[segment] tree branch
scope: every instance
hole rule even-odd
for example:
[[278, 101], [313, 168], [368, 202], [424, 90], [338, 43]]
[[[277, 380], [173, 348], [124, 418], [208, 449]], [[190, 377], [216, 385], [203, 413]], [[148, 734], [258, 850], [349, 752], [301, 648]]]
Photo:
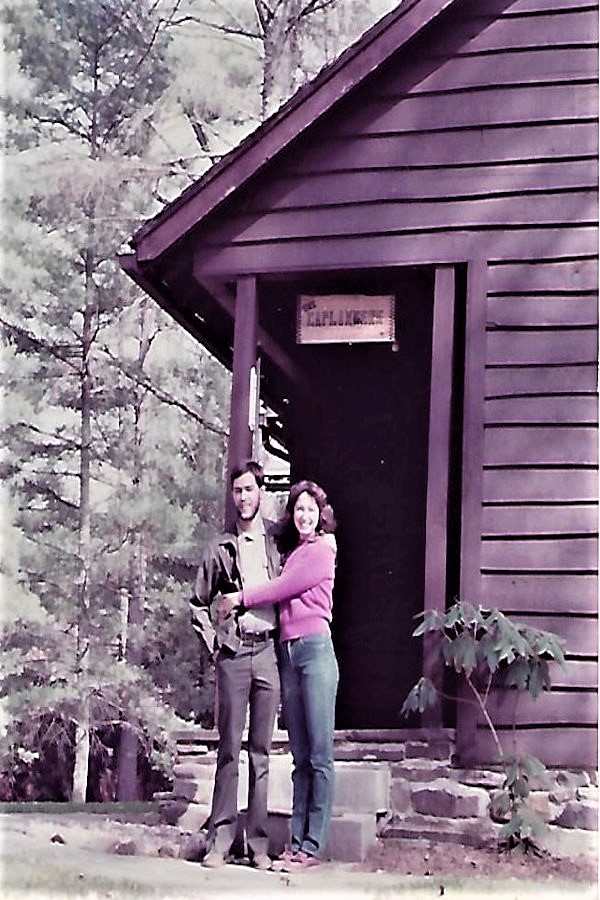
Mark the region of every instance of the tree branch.
[[52, 488], [48, 485], [41, 485], [38, 483], [29, 482], [26, 478], [24, 483], [31, 487], [35, 487], [37, 493], [48, 496], [56, 500], [60, 504], [71, 510], [78, 511], [80, 506], [62, 497]]
[[183, 16], [172, 23], [174, 25], [180, 25], [189, 23], [193, 23], [201, 26], [206, 27], [224, 34], [239, 36], [254, 40], [260, 40], [262, 36], [258, 32], [249, 30], [240, 25], [228, 25], [214, 22], [191, 15]]
[[123, 374], [135, 384], [147, 390], [163, 403], [180, 409], [187, 415], [207, 430], [225, 438], [229, 437], [229, 432], [221, 426], [209, 421], [203, 416], [184, 402], [174, 397], [164, 390], [153, 383], [150, 379], [139, 374], [131, 372], [128, 367], [113, 354], [107, 346], [98, 347]]
[[33, 347], [35, 350], [44, 352], [68, 366], [76, 372], [78, 376], [82, 375], [80, 366], [72, 362], [70, 358], [56, 346], [36, 336], [26, 328], [7, 321], [6, 319], [0, 317], [0, 324], [6, 331], [9, 336], [20, 340], [32, 346], [29, 348], [25, 347], [21, 349], [30, 349]]

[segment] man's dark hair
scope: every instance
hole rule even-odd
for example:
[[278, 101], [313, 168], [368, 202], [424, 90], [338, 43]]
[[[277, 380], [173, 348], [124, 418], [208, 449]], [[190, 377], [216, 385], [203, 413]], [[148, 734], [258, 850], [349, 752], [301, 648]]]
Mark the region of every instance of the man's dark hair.
[[256, 460], [246, 460], [233, 468], [230, 475], [230, 486], [233, 487], [233, 484], [236, 479], [245, 474], [249, 473], [253, 475], [259, 488], [263, 487], [264, 481], [264, 471], [262, 466]]

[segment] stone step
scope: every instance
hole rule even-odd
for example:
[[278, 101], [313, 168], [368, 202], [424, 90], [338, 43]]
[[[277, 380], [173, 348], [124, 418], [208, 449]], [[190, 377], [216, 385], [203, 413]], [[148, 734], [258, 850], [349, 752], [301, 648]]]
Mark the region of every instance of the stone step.
[[[344, 862], [362, 862], [378, 839], [373, 816], [345, 814], [332, 816], [327, 846], [324, 851], [324, 858]], [[199, 860], [204, 852], [206, 844], [206, 831], [198, 831], [205, 823], [206, 808], [191, 806], [190, 811], [180, 821], [179, 826], [182, 831], [189, 833], [191, 840], [184, 842], [184, 849], [182, 854], [186, 859]], [[285, 815], [270, 813], [267, 820], [268, 852], [275, 857], [279, 856], [290, 843], [290, 817]], [[233, 850], [241, 856], [246, 852], [243, 836], [246, 812], [241, 810]]]
[[[403, 729], [336, 729], [334, 733], [334, 742], [362, 742], [381, 743], [413, 741], [421, 743], [430, 743], [438, 741], [443, 741], [453, 745], [455, 740], [455, 729], [445, 729], [405, 728]], [[210, 746], [218, 743], [218, 734], [216, 729], [208, 729], [198, 725], [190, 724], [173, 731], [173, 738], [179, 743], [204, 743]], [[287, 730], [277, 727], [274, 732], [273, 745], [287, 742]]]
[[[336, 784], [334, 813], [350, 812], [375, 816], [388, 810], [391, 784], [389, 765], [384, 762], [335, 761]], [[174, 768], [173, 798], [181, 798], [190, 802], [210, 804], [211, 800], [216, 763], [215, 755], [211, 754], [201, 762], [178, 762]], [[290, 813], [292, 802], [292, 760], [290, 754], [275, 754], [270, 759], [268, 798], [269, 809], [276, 812]], [[248, 788], [248, 757], [243, 750], [240, 756], [238, 791], [238, 802], [241, 808], [245, 805]]]
[[410, 799], [412, 807], [417, 813], [442, 818], [456, 819], [476, 817], [482, 818], [487, 817], [490, 803], [490, 796], [484, 788], [474, 788], [459, 784], [449, 778], [440, 778], [423, 784], [413, 784], [410, 789]]
[[331, 821], [327, 844], [323, 857], [342, 862], [362, 862], [378, 839], [376, 816], [345, 813], [341, 815], [334, 814]]
[[441, 843], [451, 843], [464, 846], [479, 847], [495, 847], [499, 828], [490, 821], [483, 821], [479, 818], [463, 819], [459, 820], [448, 818], [412, 814], [395, 819], [381, 828], [380, 833], [381, 840], [424, 840]]
[[391, 761], [404, 760], [406, 756], [406, 745], [403, 743], [390, 743], [386, 744], [376, 743], [361, 743], [360, 745], [352, 743], [342, 743], [334, 745], [334, 759], [348, 761]]
[[434, 780], [443, 777], [450, 777], [452, 770], [450, 766], [438, 760], [422, 759], [402, 759], [404, 760], [394, 761], [390, 764], [390, 768], [392, 781], [399, 780], [406, 782], [425, 782]]
[[369, 814], [374, 821], [377, 815], [388, 811], [391, 782], [389, 767], [385, 762], [347, 762], [335, 760], [335, 786], [334, 813], [346, 813]]

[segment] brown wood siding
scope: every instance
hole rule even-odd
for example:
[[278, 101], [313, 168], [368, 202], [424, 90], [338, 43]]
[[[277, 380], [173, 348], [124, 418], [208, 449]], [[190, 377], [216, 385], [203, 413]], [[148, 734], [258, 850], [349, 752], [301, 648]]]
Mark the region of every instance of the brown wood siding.
[[[439, 40], [417, 47], [407, 67], [404, 57], [374, 86], [352, 98], [318, 133], [279, 160], [275, 176], [247, 195], [245, 207], [237, 207], [227, 224], [204, 236], [200, 261], [215, 270], [249, 266], [265, 271], [281, 269], [294, 257], [315, 265], [392, 264], [396, 260], [414, 261], [414, 235], [419, 234], [420, 255], [443, 261], [482, 255], [492, 260], [548, 257], [548, 262], [584, 249], [591, 261], [595, 256], [597, 128], [596, 15], [593, 3], [557, 3], [513, 4], [496, 20], [489, 20], [488, 3], [471, 3], [472, 21], [448, 24]], [[560, 232], [567, 225], [591, 228], [591, 242], [575, 233], [570, 248]], [[455, 31], [458, 50], [450, 59], [443, 57]], [[447, 258], [441, 249], [450, 234], [456, 235]], [[521, 229], [541, 229], [537, 235]], [[382, 236], [390, 252], [381, 249]]]
[[[598, 93], [597, 88], [597, 4], [580, 0], [518, 0], [501, 11], [493, 0], [471, 0], [425, 37], [404, 48], [399, 57], [283, 155], [267, 180], [245, 191], [242, 204], [200, 232], [195, 269], [203, 274], [269, 273], [307, 269], [370, 267], [485, 259], [488, 263], [481, 567], [481, 602], [561, 634], [567, 639], [567, 674], [557, 674], [557, 689], [531, 706], [520, 704], [517, 722], [522, 746], [554, 765], [593, 765], [596, 759], [595, 720], [597, 588], [597, 222]], [[473, 746], [474, 760], [492, 755], [484, 729]]]

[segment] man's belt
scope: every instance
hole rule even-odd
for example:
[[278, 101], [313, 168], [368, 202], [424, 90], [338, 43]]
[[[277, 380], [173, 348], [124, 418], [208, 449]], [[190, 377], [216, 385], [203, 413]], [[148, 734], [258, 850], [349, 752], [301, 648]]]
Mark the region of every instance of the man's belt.
[[265, 643], [274, 637], [274, 630], [258, 632], [246, 631], [241, 634], [241, 641], [243, 645], [252, 646], [258, 644]]

